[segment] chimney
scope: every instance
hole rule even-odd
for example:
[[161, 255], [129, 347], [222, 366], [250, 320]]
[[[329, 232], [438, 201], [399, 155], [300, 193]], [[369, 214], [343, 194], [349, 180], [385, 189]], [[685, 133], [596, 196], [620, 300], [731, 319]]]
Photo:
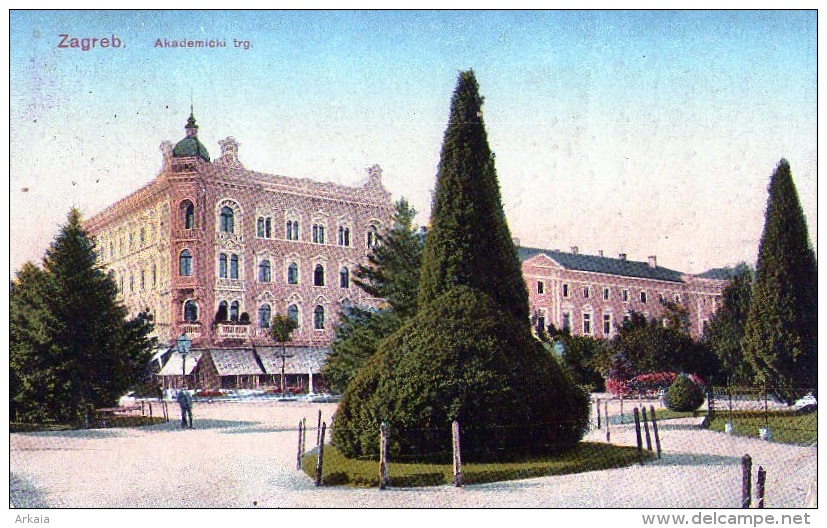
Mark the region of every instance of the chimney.
[[571, 249], [571, 253], [575, 255], [579, 254], [579, 250], [578, 246], [572, 246]]
[[625, 253], [620, 253], [619, 255], [619, 259], [625, 261], [627, 258], [627, 254]]
[[604, 253], [603, 250], [598, 250], [598, 256], [600, 257], [604, 257]]
[[649, 256], [648, 259], [649, 267], [653, 269], [657, 268], [657, 265], [656, 256], [652, 255], [653, 256]]
[[520, 247], [520, 239], [516, 237], [515, 237], [513, 238], [512, 239], [513, 245], [516, 247]]

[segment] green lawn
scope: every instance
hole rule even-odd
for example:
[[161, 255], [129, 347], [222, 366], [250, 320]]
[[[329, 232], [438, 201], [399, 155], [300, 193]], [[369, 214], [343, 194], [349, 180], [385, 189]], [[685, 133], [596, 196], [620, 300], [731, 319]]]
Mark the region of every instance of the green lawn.
[[[638, 462], [641, 458], [635, 447], [621, 446], [592, 442], [581, 442], [575, 449], [561, 454], [535, 457], [519, 462], [472, 464], [464, 464], [462, 468], [464, 484], [474, 484], [522, 479], [550, 475], [561, 475], [629, 466]], [[346, 459], [335, 447], [325, 445], [322, 485], [345, 485], [367, 487], [379, 487], [379, 461]], [[406, 463], [395, 463], [391, 460], [389, 464], [389, 486], [398, 487], [429, 486], [453, 483], [452, 464]], [[316, 454], [306, 455], [302, 461], [302, 469], [315, 481], [317, 462]], [[644, 451], [642, 456], [649, 458], [652, 454]]]
[[[759, 437], [759, 428], [764, 427], [767, 422], [772, 433], [772, 441], [791, 444], [806, 445], [814, 443], [817, 439], [817, 412], [799, 414], [794, 411], [769, 411], [765, 420], [763, 411], [754, 411], [750, 412], [736, 411], [732, 413], [732, 418], [735, 434], [740, 436]], [[728, 411], [718, 411], [710, 425], [710, 430], [725, 431], [725, 425], [730, 418]]]

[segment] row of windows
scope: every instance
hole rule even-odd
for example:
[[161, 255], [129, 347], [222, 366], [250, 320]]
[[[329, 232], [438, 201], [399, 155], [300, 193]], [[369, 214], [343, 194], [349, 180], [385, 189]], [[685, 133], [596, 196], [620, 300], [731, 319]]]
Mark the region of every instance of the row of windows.
[[[218, 277], [222, 278], [239, 279], [239, 255], [221, 253], [219, 256]], [[192, 253], [187, 249], [181, 252], [179, 260], [179, 275], [184, 276], [190, 276], [194, 273]], [[258, 281], [262, 283], [269, 283], [272, 279], [271, 266], [270, 261], [265, 259], [260, 262], [258, 268]], [[300, 281], [298, 264], [292, 261], [287, 267], [287, 284], [298, 285]], [[325, 270], [323, 265], [317, 264], [314, 269], [313, 276], [313, 286], [325, 287]], [[350, 282], [350, 270], [346, 267], [342, 267], [339, 272], [339, 288], [349, 288]]]
[[[226, 301], [220, 301], [216, 320], [226, 320], [232, 322], [238, 322], [240, 317], [240, 304], [237, 300], [230, 303]], [[198, 303], [194, 300], [187, 300], [184, 304], [183, 308], [184, 322], [198, 322]], [[258, 326], [261, 328], [269, 328], [272, 318], [271, 306], [265, 303], [260, 306], [258, 312]], [[325, 307], [322, 305], [317, 305], [313, 311], [313, 328], [317, 330], [323, 330], [325, 327]], [[297, 305], [292, 304], [287, 307], [287, 316], [296, 323], [297, 328], [301, 328], [301, 322], [299, 316], [299, 309]]]
[[[564, 298], [570, 298], [572, 295], [572, 289], [569, 284], [565, 283], [562, 286], [562, 294]], [[592, 298], [593, 293], [591, 285], [584, 285], [582, 291], [583, 298]], [[630, 298], [630, 290], [624, 287], [621, 291], [621, 299], [625, 302], [629, 302]], [[602, 299], [608, 301], [611, 296], [611, 289], [608, 287], [602, 287]], [[545, 283], [542, 281], [537, 281], [537, 293], [542, 295], [545, 291]], [[639, 292], [639, 298], [640, 302], [645, 304], [647, 301], [647, 292], [643, 290]], [[680, 294], [674, 294], [673, 299], [676, 302], [680, 302]], [[660, 293], [659, 298], [662, 302], [665, 298], [664, 293]]]
[[[221, 232], [235, 233], [235, 211], [229, 206], [223, 206], [219, 212], [218, 227]], [[271, 217], [259, 216], [256, 222], [256, 237], [269, 239], [273, 237], [273, 222]], [[183, 224], [185, 229], [193, 229], [195, 225], [194, 208], [192, 202], [186, 201], [182, 203]], [[326, 226], [319, 222], [313, 222], [311, 229], [311, 239], [314, 244], [325, 244], [325, 236]], [[290, 219], [285, 222], [285, 239], [299, 241], [299, 220]], [[337, 245], [344, 247], [351, 247], [351, 232], [350, 227], [339, 225], [336, 240]], [[368, 248], [373, 247], [378, 241], [377, 230], [376, 226], [370, 225], [366, 237], [366, 244]]]
[[[154, 236], [154, 228], [150, 223], [148, 231], [146, 226], [141, 227], [136, 233], [130, 232], [117, 238], [117, 248], [115, 239], [110, 239], [108, 245], [108, 259], [113, 259], [118, 255], [124, 255], [128, 252], [143, 248]], [[105, 256], [105, 249], [107, 249], [103, 242], [100, 248], [100, 252], [101, 258]]]
[[151, 273], [148, 279], [146, 272], [143, 268], [139, 270], [137, 284], [134, 273], [129, 273], [128, 282], [125, 281], [125, 273], [120, 273], [116, 274], [118, 280], [117, 285], [119, 292], [124, 293], [126, 286], [130, 292], [134, 292], [137, 289], [144, 290], [148, 288], [154, 289], [157, 287], [158, 277], [157, 265], [153, 264], [151, 269]]

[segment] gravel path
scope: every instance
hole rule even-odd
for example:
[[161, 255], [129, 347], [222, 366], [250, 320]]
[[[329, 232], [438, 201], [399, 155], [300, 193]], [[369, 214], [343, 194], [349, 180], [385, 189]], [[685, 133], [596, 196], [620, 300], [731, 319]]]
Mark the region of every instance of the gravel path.
[[[798, 447], [730, 436], [696, 428], [697, 420], [672, 420], [660, 423], [663, 459], [627, 468], [492, 484], [401, 489], [316, 488], [308, 477], [295, 469], [298, 420], [306, 418], [309, 427], [315, 428], [319, 409], [328, 423], [336, 404], [258, 402], [252, 403], [195, 403], [195, 430], [179, 430], [177, 420], [152, 427], [10, 434], [10, 500], [15, 507], [121, 508], [384, 507], [544, 507], [565, 508], [646, 507], [736, 507], [740, 502], [741, 458], [746, 452], [767, 471], [767, 507], [804, 507], [809, 484], [816, 478], [817, 448]], [[634, 426], [612, 426], [612, 443], [635, 445]], [[585, 439], [605, 442], [605, 430], [595, 430]], [[307, 445], [315, 444], [315, 429], [308, 431]], [[169, 406], [172, 417], [176, 417], [177, 406]]]

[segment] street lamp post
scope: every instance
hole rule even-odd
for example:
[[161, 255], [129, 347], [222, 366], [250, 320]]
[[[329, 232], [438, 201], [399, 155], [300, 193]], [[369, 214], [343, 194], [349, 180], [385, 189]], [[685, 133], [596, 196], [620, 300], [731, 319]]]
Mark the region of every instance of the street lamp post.
[[283, 346], [282, 351], [279, 357], [281, 357], [282, 361], [281, 370], [281, 386], [282, 398], [286, 397], [285, 396], [285, 363], [287, 358], [293, 357], [293, 354], [287, 355]]
[[185, 333], [181, 333], [183, 334], [177, 338], [177, 348], [178, 352], [182, 355], [182, 389], [186, 388], [186, 358], [190, 351], [192, 340], [187, 337]]

